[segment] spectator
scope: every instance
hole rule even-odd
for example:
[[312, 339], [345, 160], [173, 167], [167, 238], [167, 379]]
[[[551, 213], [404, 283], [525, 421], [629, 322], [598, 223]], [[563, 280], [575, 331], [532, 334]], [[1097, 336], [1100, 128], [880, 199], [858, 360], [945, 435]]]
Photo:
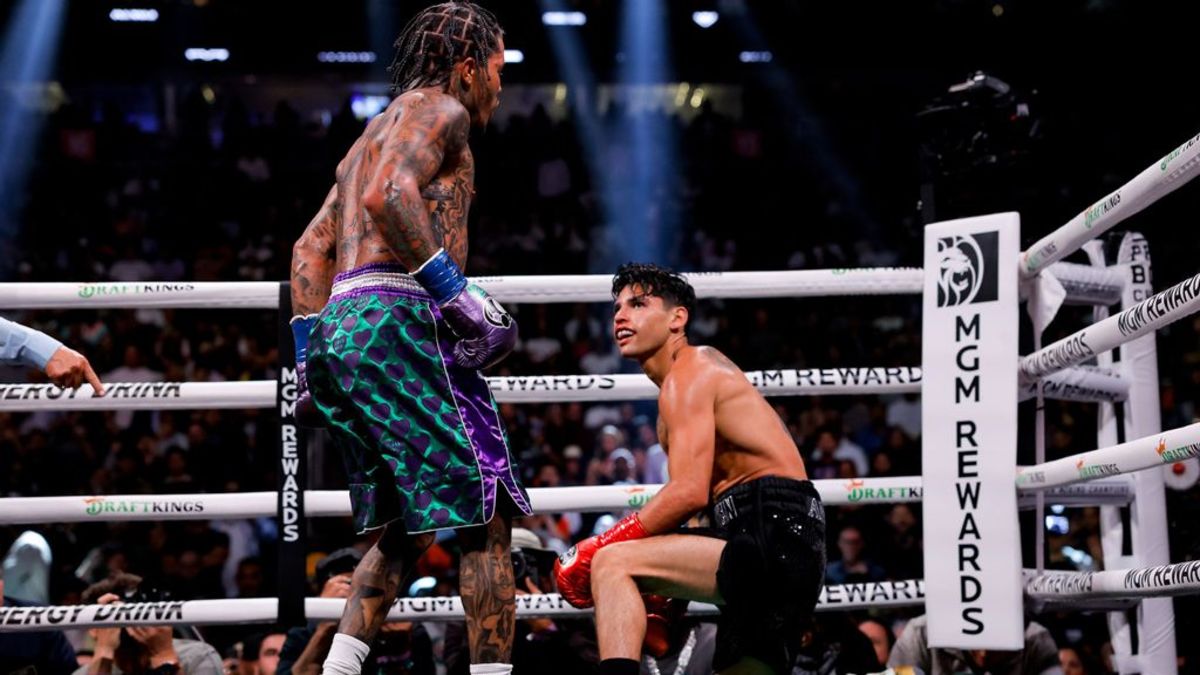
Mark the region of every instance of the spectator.
[[1078, 652], [1073, 647], [1061, 647], [1058, 652], [1062, 675], [1089, 675], [1083, 664], [1082, 660]]
[[986, 672], [992, 675], [1063, 675], [1058, 650], [1052, 637], [1044, 627], [1032, 621], [1026, 623], [1024, 648], [1015, 651], [979, 650], [963, 650], [947, 648], [931, 648], [928, 644], [926, 616], [922, 615], [910, 620], [893, 647], [887, 665], [894, 667], [918, 667], [927, 675], [950, 675], [963, 672]]
[[858, 623], [858, 628], [871, 642], [878, 664], [886, 664], [894, 641], [891, 633], [886, 626], [877, 621], [867, 619]]
[[[75, 675], [109, 673], [113, 675], [150, 673], [160, 675], [169, 671], [182, 675], [223, 675], [224, 670], [220, 654], [209, 645], [203, 642], [172, 637], [172, 628], [165, 626], [156, 627], [138, 626], [125, 628], [93, 628], [88, 631], [95, 641], [94, 655], [90, 663], [75, 670]], [[85, 603], [102, 605], [127, 601], [150, 601], [163, 599], [152, 592], [141, 592], [142, 578], [136, 575], [121, 573], [89, 586], [81, 596]]]
[[861, 531], [855, 526], [846, 526], [839, 532], [837, 543], [842, 558], [827, 565], [826, 576], [829, 583], [836, 584], [871, 582], [882, 581], [885, 577], [885, 571], [879, 565], [863, 557], [865, 545]]
[[[16, 673], [31, 668], [37, 673], [45, 673], [49, 675], [63, 675], [74, 672], [77, 668], [75, 651], [61, 631], [31, 632], [30, 633], [0, 632], [0, 673]], [[20, 601], [5, 595], [5, 566], [0, 565], [0, 607], [11, 607], [32, 606], [36, 603]]]

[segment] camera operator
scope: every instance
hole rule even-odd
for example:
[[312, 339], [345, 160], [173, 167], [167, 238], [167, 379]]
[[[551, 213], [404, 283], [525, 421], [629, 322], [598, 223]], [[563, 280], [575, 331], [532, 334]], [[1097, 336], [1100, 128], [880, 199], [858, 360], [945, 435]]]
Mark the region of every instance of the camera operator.
[[[74, 675], [223, 675], [224, 669], [219, 653], [211, 646], [202, 641], [174, 638], [171, 626], [132, 626], [134, 627], [94, 628], [88, 631], [96, 643], [91, 663], [76, 670]], [[81, 596], [85, 603], [102, 605], [125, 602], [155, 602], [169, 599], [157, 589], [142, 588], [142, 577], [131, 574], [119, 573], [88, 587]]]

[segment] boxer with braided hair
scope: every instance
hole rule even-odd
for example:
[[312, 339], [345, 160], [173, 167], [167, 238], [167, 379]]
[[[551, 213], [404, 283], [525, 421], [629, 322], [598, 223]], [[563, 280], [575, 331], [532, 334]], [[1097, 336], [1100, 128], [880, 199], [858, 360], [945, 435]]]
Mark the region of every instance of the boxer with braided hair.
[[358, 532], [382, 531], [353, 574], [351, 594], [323, 670], [334, 673], [356, 673], [395, 598], [439, 529], [457, 528], [461, 545], [460, 590], [466, 615], [473, 673], [508, 673], [515, 619], [515, 592], [509, 548], [512, 515], [532, 513], [487, 382], [478, 371], [502, 360], [516, 343], [517, 323], [496, 301], [462, 274], [467, 257], [467, 213], [473, 197], [474, 162], [468, 140], [470, 128], [486, 126], [498, 104], [504, 51], [503, 34], [494, 16], [471, 2], [447, 2], [424, 9], [403, 29], [391, 69], [396, 97], [386, 110], [372, 120], [337, 168], [336, 181], [320, 211], [294, 247], [291, 281], [299, 384], [297, 418], [326, 427], [343, 454], [350, 478], [352, 509]]

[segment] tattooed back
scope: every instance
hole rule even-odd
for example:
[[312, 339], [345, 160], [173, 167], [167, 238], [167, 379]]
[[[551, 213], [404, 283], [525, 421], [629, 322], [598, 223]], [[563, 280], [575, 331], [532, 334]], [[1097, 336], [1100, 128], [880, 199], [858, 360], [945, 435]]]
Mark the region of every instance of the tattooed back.
[[[433, 87], [408, 91], [395, 99], [384, 112], [373, 118], [337, 168], [338, 202], [340, 225], [337, 232], [336, 271], [341, 272], [375, 262], [398, 262], [413, 270], [425, 260], [412, 252], [417, 248], [395, 244], [424, 238], [425, 233], [412, 230], [428, 228], [459, 266], [465, 269], [467, 254], [467, 217], [473, 193], [474, 160], [468, 144], [469, 119], [461, 102]], [[364, 206], [366, 192], [373, 186], [383, 190], [389, 219], [373, 219]], [[403, 176], [419, 177], [420, 199], [414, 199], [390, 183]], [[412, 217], [416, 209], [424, 209], [429, 219]]]

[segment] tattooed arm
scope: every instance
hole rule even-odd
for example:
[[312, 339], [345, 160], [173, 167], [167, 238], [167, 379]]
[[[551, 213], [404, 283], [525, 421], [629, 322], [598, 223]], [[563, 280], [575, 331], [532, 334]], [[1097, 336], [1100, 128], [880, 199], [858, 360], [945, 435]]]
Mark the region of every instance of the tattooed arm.
[[324, 426], [324, 419], [312, 399], [308, 388], [306, 366], [308, 340], [318, 314], [324, 307], [329, 297], [335, 265], [335, 249], [339, 227], [340, 199], [336, 183], [328, 194], [320, 210], [294, 245], [290, 278], [293, 316], [290, 322], [294, 337], [297, 387], [295, 414], [297, 422], [304, 426], [317, 427]]
[[443, 244], [440, 234], [436, 231], [422, 192], [440, 171], [446, 157], [465, 148], [468, 140], [470, 121], [468, 111], [455, 101], [429, 97], [413, 98], [396, 132], [384, 143], [376, 172], [366, 187], [363, 196], [363, 205], [395, 256], [410, 270], [415, 270], [436, 254]]
[[394, 137], [383, 149], [377, 173], [364, 192], [363, 204], [396, 257], [412, 271], [412, 276], [428, 293], [438, 306], [447, 325], [459, 339], [453, 346], [454, 365], [471, 369], [486, 368], [500, 361], [514, 348], [517, 338], [517, 324], [498, 302], [477, 285], [471, 283], [445, 249], [443, 238], [429, 212], [422, 191], [438, 173], [448, 155], [461, 153], [466, 147], [470, 125], [469, 116], [461, 104], [448, 97], [413, 97]]
[[329, 296], [334, 273], [336, 246], [341, 204], [338, 187], [335, 183], [328, 194], [321, 208], [293, 247], [290, 279], [293, 311], [297, 315], [307, 315], [319, 313], [323, 308]]

